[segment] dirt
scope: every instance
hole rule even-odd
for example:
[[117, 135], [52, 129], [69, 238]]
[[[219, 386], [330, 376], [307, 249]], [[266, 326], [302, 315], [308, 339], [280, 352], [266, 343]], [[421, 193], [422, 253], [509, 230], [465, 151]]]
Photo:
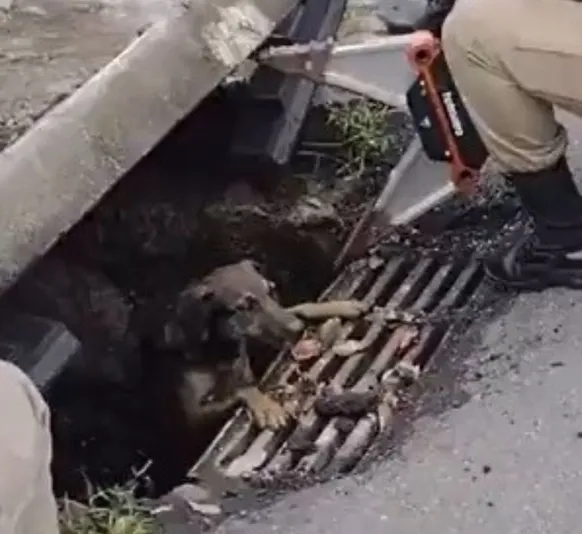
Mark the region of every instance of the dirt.
[[410, 225], [405, 225], [385, 231], [377, 228], [369, 239], [370, 246], [365, 253], [370, 258], [383, 257], [395, 250], [412, 249], [435, 256], [440, 256], [447, 259], [472, 257], [476, 259], [485, 259], [511, 243], [517, 230], [522, 226], [523, 216], [517, 196], [504, 180], [489, 167], [482, 169], [482, 177], [477, 189], [471, 196], [459, 195], [436, 207]]
[[380, 238], [376, 245], [367, 252], [371, 255], [384, 256], [395, 249], [411, 248], [437, 256], [462, 258], [472, 257], [484, 259], [493, 253], [507, 236], [511, 236], [521, 220], [518, 202], [513, 194], [509, 190], [498, 197], [490, 199], [490, 205], [461, 205], [454, 203], [444, 206], [437, 212], [431, 212], [413, 226], [401, 228], [387, 236]]
[[11, 144], [38, 120], [45, 113], [65, 98], [117, 55], [133, 40], [144, 26], [178, 8], [169, 0], [144, 1], [138, 0], [124, 0], [120, 2], [109, 2], [105, 0], [75, 0], [69, 3], [58, 0], [19, 0], [8, 13], [0, 13], [0, 84], [2, 91], [0, 98], [0, 150]]

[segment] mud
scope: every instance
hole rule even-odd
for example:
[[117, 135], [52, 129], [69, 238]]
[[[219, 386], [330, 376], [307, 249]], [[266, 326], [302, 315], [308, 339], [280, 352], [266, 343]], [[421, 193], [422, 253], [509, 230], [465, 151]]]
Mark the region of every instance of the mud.
[[495, 253], [502, 247], [513, 240], [516, 230], [522, 226], [524, 218], [516, 194], [496, 177], [485, 176], [480, 185], [480, 189], [474, 197], [457, 197], [431, 211], [411, 225], [392, 229], [386, 234], [373, 235], [367, 254], [370, 259], [381, 258], [393, 251], [405, 248], [413, 248], [421, 252], [445, 258], [469, 258], [484, 259]]
[[[343, 418], [351, 418], [356, 420], [377, 408], [379, 400], [379, 391], [371, 391], [357, 392], [353, 391], [331, 392], [324, 390], [320, 396], [315, 400], [314, 409], [317, 414], [328, 417], [334, 417], [339, 416]], [[346, 422], [342, 418], [342, 424]]]

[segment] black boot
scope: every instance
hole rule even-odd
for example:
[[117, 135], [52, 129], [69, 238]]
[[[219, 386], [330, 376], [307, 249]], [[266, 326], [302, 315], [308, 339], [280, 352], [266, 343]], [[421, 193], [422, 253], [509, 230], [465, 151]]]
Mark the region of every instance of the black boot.
[[543, 171], [515, 174], [507, 177], [514, 185], [525, 211], [532, 217], [534, 230], [532, 234], [521, 239], [504, 257], [486, 263], [486, 271], [489, 277], [508, 287], [531, 290], [542, 290], [549, 287], [560, 286], [582, 289], [582, 197], [573, 181], [571, 172], [565, 158], [561, 158], [556, 165]]

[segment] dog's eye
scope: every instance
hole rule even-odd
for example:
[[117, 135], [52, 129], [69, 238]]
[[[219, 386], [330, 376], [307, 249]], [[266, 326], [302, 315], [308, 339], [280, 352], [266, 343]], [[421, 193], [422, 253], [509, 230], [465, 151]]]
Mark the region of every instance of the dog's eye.
[[254, 294], [250, 293], [245, 293], [237, 302], [235, 307], [239, 310], [248, 310], [252, 308], [256, 304], [258, 300]]

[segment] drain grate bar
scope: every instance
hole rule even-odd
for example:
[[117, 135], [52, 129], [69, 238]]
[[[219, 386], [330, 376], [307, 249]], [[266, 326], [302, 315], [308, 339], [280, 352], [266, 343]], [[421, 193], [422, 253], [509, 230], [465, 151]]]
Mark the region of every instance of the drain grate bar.
[[451, 263], [441, 266], [419, 296], [413, 306], [411, 306], [411, 311], [418, 314], [424, 311], [430, 311], [437, 303], [444, 290], [445, 292], [448, 285], [452, 285], [460, 270], [459, 266]]
[[484, 276], [482, 265], [475, 261], [469, 264], [465, 269], [463, 269], [446, 294], [434, 308], [437, 313], [441, 312], [446, 313], [451, 310], [459, 309], [465, 305], [477, 289]]
[[[329, 463], [335, 450], [341, 445], [342, 437], [345, 438], [337, 425], [341, 423], [340, 418], [334, 417], [324, 423], [324, 428], [314, 442], [315, 451], [311, 454], [304, 456], [301, 460], [297, 469], [303, 473], [319, 472]], [[402, 342], [407, 334], [407, 328], [398, 328], [392, 334], [390, 338], [379, 354], [369, 370], [357, 381], [352, 390], [358, 392], [364, 392], [376, 386], [389, 365], [395, 362]], [[312, 412], [312, 417], [317, 423], [320, 418]], [[375, 414], [370, 414], [363, 419], [376, 418]], [[341, 382], [345, 384], [345, 375]], [[374, 439], [370, 434], [369, 439]], [[341, 372], [336, 376], [338, 379]]]
[[394, 258], [390, 260], [377, 278], [364, 299], [368, 304], [372, 305], [376, 303], [382, 293], [391, 289], [391, 287], [398, 283], [400, 277], [405, 273], [406, 263], [404, 258]]
[[252, 424], [245, 410], [239, 410], [224, 427], [193, 469], [194, 474], [201, 465], [210, 465], [227, 477], [239, 478], [248, 473], [269, 477], [281, 476], [286, 473], [299, 475], [346, 472], [354, 467], [378, 437], [383, 435], [391, 422], [400, 369], [422, 370], [439, 346], [452, 324], [454, 312], [463, 309], [479, 286], [483, 276], [481, 264], [468, 260], [446, 261], [438, 257], [414, 254], [394, 254], [373, 270], [365, 261], [348, 267], [321, 296], [320, 300], [350, 299], [355, 298], [381, 310], [409, 312], [418, 318], [416, 338], [411, 342], [411, 326], [385, 320], [381, 313], [343, 324], [335, 343], [351, 339], [360, 341], [363, 351], [346, 358], [330, 349], [314, 361], [298, 363], [292, 360], [288, 351], [284, 351], [266, 374], [265, 384], [292, 387], [305, 378], [317, 384], [325, 384], [356, 392], [364, 392], [382, 383], [382, 400], [376, 410], [358, 419], [342, 417], [322, 417], [313, 408], [314, 396], [307, 399], [297, 420], [281, 431], [258, 430]]
[[[392, 421], [396, 391], [395, 385], [387, 389], [376, 413], [371, 413], [360, 419], [333, 456], [332, 460], [326, 468], [328, 474], [343, 473], [347, 472], [354, 467], [372, 445], [375, 439]], [[428, 327], [422, 332], [420, 341], [417, 346], [406, 354], [402, 360], [409, 365], [424, 365], [424, 361], [441, 341], [444, 332], [438, 328]]]
[[345, 270], [336, 280], [321, 296], [319, 300], [327, 300], [331, 298], [349, 298], [356, 295], [364, 284], [371, 274], [365, 269], [361, 268], [354, 271], [352, 270]]
[[407, 309], [418, 297], [430, 279], [437, 267], [436, 263], [431, 258], [422, 258], [420, 260], [387, 303], [379, 302], [378, 305], [384, 305], [390, 309]]

